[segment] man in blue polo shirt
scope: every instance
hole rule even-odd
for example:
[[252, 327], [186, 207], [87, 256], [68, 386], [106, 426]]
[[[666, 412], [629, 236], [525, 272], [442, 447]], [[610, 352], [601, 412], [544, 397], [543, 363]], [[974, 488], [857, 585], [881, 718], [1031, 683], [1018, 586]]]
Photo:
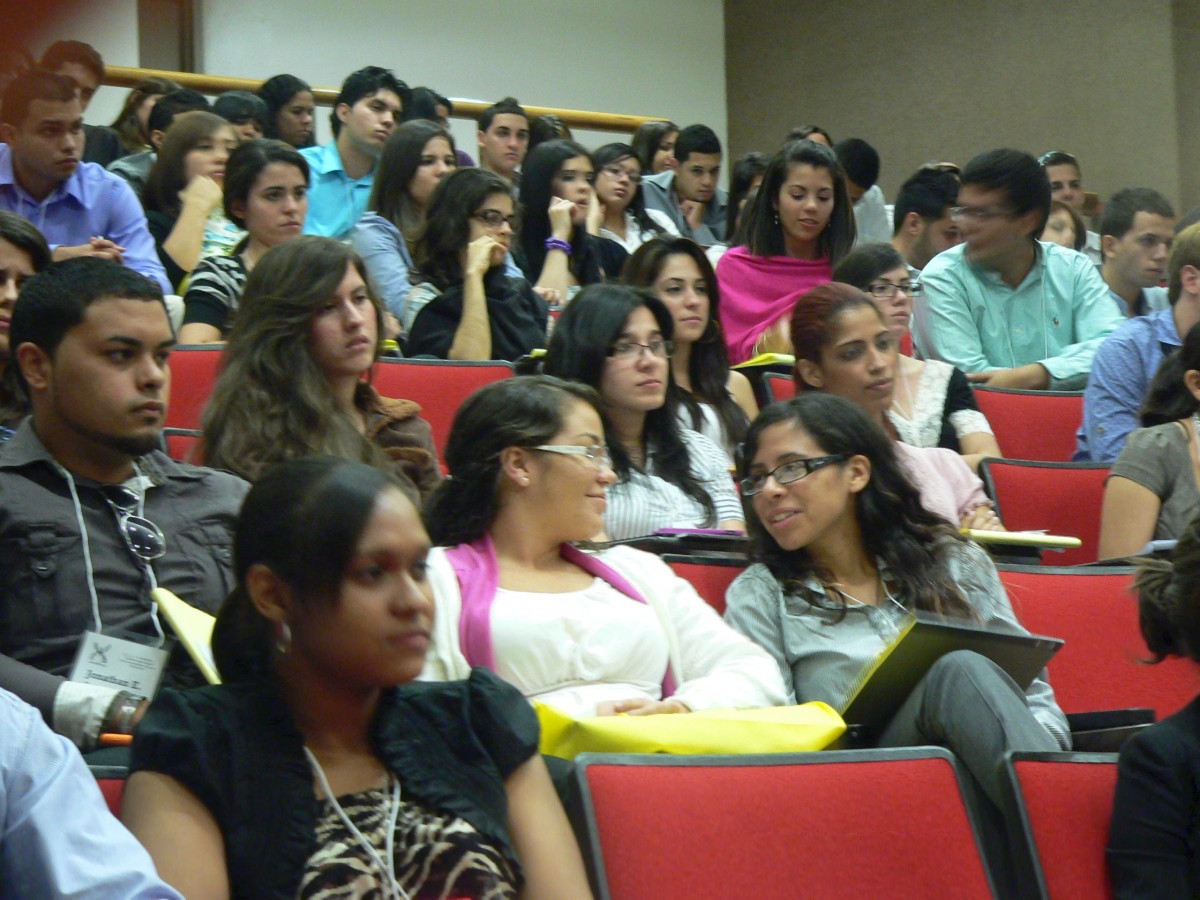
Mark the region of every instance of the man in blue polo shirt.
[[1200, 223], [1186, 229], [1176, 236], [1167, 266], [1169, 307], [1129, 319], [1101, 344], [1094, 357], [1091, 374], [1084, 396], [1083, 421], [1077, 435], [1077, 447], [1074, 459], [1078, 461], [1111, 462], [1118, 457], [1130, 433], [1140, 426], [1139, 411], [1147, 396], [1152, 379], [1165, 358], [1180, 347], [1189, 330], [1200, 321]]
[[311, 184], [308, 195], [308, 212], [303, 233], [346, 239], [365, 210], [372, 188], [376, 167], [385, 142], [398, 123], [412, 91], [388, 69], [370, 65], [353, 73], [344, 82], [331, 116], [334, 140], [326, 145], [301, 150], [311, 169]]
[[971, 381], [1001, 388], [1070, 390], [1084, 387], [1097, 346], [1124, 320], [1097, 271], [1083, 254], [1037, 240], [1050, 213], [1050, 183], [1035, 159], [1022, 151], [1003, 149], [980, 154], [965, 166], [955, 214], [965, 243], [937, 255], [922, 272], [923, 297], [916, 304], [914, 338], [923, 357], [943, 360], [962, 369]]
[[150, 236], [142, 206], [126, 182], [99, 165], [80, 161], [84, 143], [82, 108], [73, 79], [35, 68], [22, 73], [5, 89], [0, 110], [0, 183], [0, 206], [32, 221], [50, 244], [55, 261], [86, 255], [114, 260], [157, 282], [166, 293], [172, 289]]

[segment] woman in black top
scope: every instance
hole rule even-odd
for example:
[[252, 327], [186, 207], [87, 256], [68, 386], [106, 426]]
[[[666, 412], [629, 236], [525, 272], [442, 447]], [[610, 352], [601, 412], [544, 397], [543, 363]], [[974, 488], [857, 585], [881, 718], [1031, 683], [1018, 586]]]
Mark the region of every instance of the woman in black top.
[[431, 545], [415, 508], [388, 474], [360, 463], [326, 457], [310, 457], [282, 464], [257, 483], [245, 500], [235, 537], [234, 562], [238, 583], [218, 614], [212, 650], [224, 684], [187, 692], [163, 691], [138, 727], [122, 818], [149, 851], [162, 877], [189, 898], [377, 896], [390, 898], [428, 896], [589, 896], [581, 859], [537, 748], [538, 725], [522, 695], [484, 670], [458, 682], [420, 683], [434, 612], [424, 561]]
[[414, 260], [425, 281], [408, 294], [408, 310], [416, 314], [405, 346], [406, 355], [462, 360], [515, 359], [545, 345], [548, 315], [546, 304], [523, 278], [505, 276], [505, 258], [514, 234], [513, 198], [508, 184], [496, 174], [477, 168], [463, 168], [443, 177], [428, 208], [425, 230], [415, 249]]

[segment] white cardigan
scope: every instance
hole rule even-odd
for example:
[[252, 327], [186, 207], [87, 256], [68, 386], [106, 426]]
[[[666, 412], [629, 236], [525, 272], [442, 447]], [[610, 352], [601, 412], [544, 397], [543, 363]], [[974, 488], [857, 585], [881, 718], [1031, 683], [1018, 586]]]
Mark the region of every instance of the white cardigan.
[[[723, 708], [751, 708], [784, 705], [788, 696], [778, 667], [764, 650], [726, 625], [719, 615], [699, 597], [693, 587], [653, 554], [618, 545], [595, 554], [630, 582], [657, 616], [667, 640], [670, 671], [677, 689], [672, 696], [693, 710]], [[435, 681], [464, 679], [469, 675], [471, 667], [460, 649], [459, 632], [461, 597], [457, 576], [442, 548], [435, 548], [428, 557], [428, 577], [437, 603], [432, 643], [421, 679]], [[613, 681], [620, 681], [620, 673], [613, 673]]]

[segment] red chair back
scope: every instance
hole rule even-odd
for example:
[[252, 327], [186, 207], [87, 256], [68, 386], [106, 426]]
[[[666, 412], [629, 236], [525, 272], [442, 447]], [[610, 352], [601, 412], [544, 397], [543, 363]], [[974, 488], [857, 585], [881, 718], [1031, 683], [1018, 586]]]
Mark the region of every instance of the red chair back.
[[112, 814], [119, 819], [128, 772], [124, 766], [90, 766], [91, 771]]
[[[575, 763], [585, 848], [597, 896], [627, 900], [695, 897], [812, 898], [860, 896], [990, 898], [992, 894], [952, 755], [939, 747], [884, 750], [721, 756], [582, 754]], [[819, 827], [797, 829], [798, 814]], [[904, 835], [921, 835], [917, 842]]]
[[1105, 854], [1117, 777], [1117, 754], [1063, 754], [1013, 754], [1008, 766], [1010, 782], [1016, 793], [1032, 882], [1029, 893], [1047, 897], [1112, 898], [1113, 892], [1108, 878]]
[[478, 388], [513, 375], [512, 364], [502, 361], [453, 361], [417, 359], [411, 360], [385, 360], [378, 361], [372, 371], [372, 383], [381, 396], [413, 400], [422, 407], [421, 415], [429, 422], [439, 455], [443, 454], [455, 413], [463, 401]]
[[1173, 658], [1152, 666], [1140, 661], [1150, 656], [1139, 629], [1136, 597], [1130, 592], [1134, 569], [1125, 567], [1069, 569], [1029, 566], [1000, 566], [1000, 575], [1019, 620], [1030, 632], [1064, 639], [1066, 643], [1048, 664], [1049, 679], [1061, 708], [1068, 713], [1133, 708], [1153, 708], [1159, 720], [1176, 712], [1194, 698], [1200, 689], [1200, 675], [1192, 662]]
[[1078, 463], [1049, 463], [1018, 460], [985, 459], [981, 464], [980, 473], [989, 494], [996, 502], [997, 511], [1008, 530], [1043, 530], [1053, 534], [1073, 536], [1081, 539], [1082, 547], [1059, 552], [1048, 550], [1042, 552], [1043, 563], [1058, 566], [1066, 566], [1097, 561], [1104, 487], [1110, 469], [1106, 464]]
[[1082, 420], [1082, 392], [1029, 391], [991, 388], [982, 385], [975, 387], [975, 399], [980, 410], [986, 417], [994, 432], [1002, 454], [1007, 458], [1056, 462], [1070, 462], [1076, 447], [1075, 433]]
[[743, 559], [726, 559], [703, 560], [697, 557], [691, 557], [668, 554], [662, 557], [677, 575], [690, 583], [701, 597], [722, 616], [726, 607], [726, 592], [732, 581], [744, 571], [747, 562]]
[[181, 345], [173, 348], [169, 361], [171, 376], [171, 387], [164, 427], [183, 429], [200, 429], [203, 412], [215, 385], [223, 357], [223, 347], [219, 345]]
[[763, 390], [769, 403], [792, 399], [796, 394], [795, 384], [791, 376], [773, 372], [769, 372], [762, 375]]

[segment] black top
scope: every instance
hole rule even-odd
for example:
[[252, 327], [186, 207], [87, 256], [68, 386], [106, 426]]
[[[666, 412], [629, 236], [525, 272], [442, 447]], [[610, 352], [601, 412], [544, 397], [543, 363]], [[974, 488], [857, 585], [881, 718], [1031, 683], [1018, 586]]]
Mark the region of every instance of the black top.
[[1107, 855], [1115, 898], [1200, 897], [1200, 697], [1174, 715], [1134, 736], [1122, 747]]
[[147, 210], [146, 215], [148, 229], [155, 242], [156, 249], [161, 263], [173, 288], [177, 292], [189, 273], [179, 266], [162, 245], [169, 237], [177, 222], [177, 218], [155, 210]]
[[[314, 775], [303, 753], [303, 740], [281, 698], [270, 685], [235, 683], [182, 692], [163, 690], [136, 730], [130, 771], [151, 770], [171, 776], [193, 793], [210, 810], [223, 835], [232, 897], [294, 897], [313, 848], [319, 803], [314, 792]], [[442, 683], [414, 682], [384, 693], [372, 727], [372, 739], [380, 758], [400, 779], [404, 798], [430, 810], [459, 816], [502, 847], [518, 873], [519, 864], [507, 832], [507, 799], [503, 781], [538, 750], [539, 726], [534, 712], [521, 693], [486, 670], [475, 669], [468, 680]]]
[[[486, 277], [484, 283], [492, 346], [491, 359], [513, 361], [546, 344], [548, 309], [544, 300], [534, 292], [528, 281], [519, 277], [504, 277], [501, 269], [496, 269], [497, 276]], [[462, 316], [463, 304], [463, 287], [461, 283], [450, 287], [418, 311], [405, 345], [406, 356], [430, 356], [443, 359], [447, 358]]]
[[96, 163], [106, 168], [114, 161], [127, 155], [127, 151], [124, 147], [117, 132], [110, 127], [84, 124], [85, 144], [82, 161]]
[[958, 453], [962, 453], [960, 441], [950, 418], [951, 414], [963, 410], [979, 411], [970, 383], [961, 369], [955, 367], [951, 373], [947, 387], [943, 409], [941, 431], [937, 446]]

